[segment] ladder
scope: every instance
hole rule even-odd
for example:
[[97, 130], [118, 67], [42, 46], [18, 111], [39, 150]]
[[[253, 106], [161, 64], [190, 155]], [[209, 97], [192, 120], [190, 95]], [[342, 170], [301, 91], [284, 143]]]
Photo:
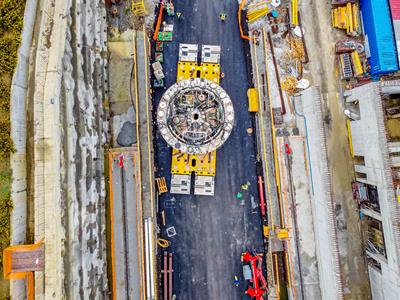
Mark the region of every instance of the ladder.
[[340, 55], [340, 60], [343, 77], [346, 79], [353, 77], [353, 74], [351, 60], [350, 55], [347, 53], [345, 53]]
[[132, 10], [135, 15], [142, 15], [146, 12], [144, 4], [144, 0], [133, 0], [132, 3]]

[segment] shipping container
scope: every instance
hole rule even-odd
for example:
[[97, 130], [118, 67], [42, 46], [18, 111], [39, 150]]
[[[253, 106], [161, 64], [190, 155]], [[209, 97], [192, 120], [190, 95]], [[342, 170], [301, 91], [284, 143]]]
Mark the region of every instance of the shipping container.
[[390, 8], [392, 19], [393, 27], [395, 36], [395, 40], [397, 51], [398, 61], [399, 67], [400, 65], [400, 51], [399, 53], [400, 47], [400, 0], [389, 0]]
[[398, 70], [398, 61], [390, 12], [389, 8], [389, 4], [387, 0], [361, 0], [360, 3], [363, 23], [364, 33], [366, 37], [367, 56], [371, 67], [370, 71], [371, 75], [379, 75], [394, 72]]

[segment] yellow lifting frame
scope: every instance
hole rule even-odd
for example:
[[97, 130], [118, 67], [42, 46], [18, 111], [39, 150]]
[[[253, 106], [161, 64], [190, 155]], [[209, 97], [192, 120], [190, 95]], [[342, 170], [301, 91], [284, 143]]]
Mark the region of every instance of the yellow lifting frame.
[[205, 78], [218, 84], [219, 84], [220, 80], [220, 65], [211, 63], [203, 63], [199, 65], [194, 62], [178, 62], [177, 82], [181, 81], [186, 79], [199, 77], [201, 78]]
[[173, 148], [172, 157], [171, 173], [173, 174], [190, 175], [193, 171], [196, 175], [205, 176], [215, 176], [216, 170], [216, 152], [215, 150], [209, 153], [205, 154], [194, 155], [190, 155], [186, 153], [183, 153]]

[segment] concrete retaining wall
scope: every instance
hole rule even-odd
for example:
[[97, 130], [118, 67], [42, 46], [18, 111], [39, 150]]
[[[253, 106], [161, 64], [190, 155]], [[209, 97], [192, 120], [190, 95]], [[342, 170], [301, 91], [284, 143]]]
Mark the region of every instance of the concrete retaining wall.
[[42, 5], [42, 18], [40, 22], [40, 31], [37, 50], [37, 56], [35, 72], [34, 111], [34, 186], [35, 240], [45, 238], [45, 257], [46, 261], [44, 274], [40, 272], [35, 272], [35, 289], [36, 299], [43, 299], [49, 297], [56, 299], [65, 299], [64, 280], [64, 267], [63, 263], [65, 232], [62, 222], [62, 210], [60, 200], [61, 196], [60, 175], [61, 169], [60, 150], [60, 93], [62, 73], [62, 59], [65, 47], [65, 38], [68, 19], [64, 17], [69, 13], [71, 1], [65, 1], [45, 0]]

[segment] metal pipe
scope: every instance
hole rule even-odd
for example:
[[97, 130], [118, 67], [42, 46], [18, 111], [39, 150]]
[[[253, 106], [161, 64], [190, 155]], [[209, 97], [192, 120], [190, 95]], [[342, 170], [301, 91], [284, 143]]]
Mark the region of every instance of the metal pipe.
[[168, 271], [167, 262], [167, 252], [164, 252], [164, 256], [163, 273], [163, 293], [164, 299], [167, 299], [168, 295], [167, 282], [167, 269]]
[[303, 28], [302, 25], [300, 12], [298, 12], [298, 18], [299, 24], [303, 46], [305, 56], [305, 60], [301, 62], [304, 63], [304, 64], [309, 62], [309, 58], [307, 50], [304, 36], [303, 32]]
[[153, 239], [152, 235], [153, 229], [152, 231], [153, 226], [153, 222], [152, 222], [151, 218], [148, 218], [149, 222], [148, 223], [148, 231], [149, 245], [148, 252], [149, 257], [150, 277], [150, 293], [151, 299], [154, 299], [155, 295], [154, 284], [154, 267], [153, 263], [154, 259], [153, 254]]
[[289, 186], [289, 190], [291, 201], [292, 215], [294, 226], [295, 249], [297, 257], [298, 263], [299, 272], [300, 288], [302, 299], [303, 300], [305, 299], [304, 287], [303, 276], [303, 272], [301, 254], [299, 243], [300, 243], [299, 236], [299, 227], [297, 217], [297, 209], [295, 201], [295, 193], [293, 188], [292, 165], [292, 156], [291, 158], [289, 154], [286, 154], [286, 157], [288, 169]]
[[268, 41], [270, 45], [273, 62], [274, 64], [276, 77], [279, 89], [280, 98], [281, 102], [281, 112], [283, 115], [286, 114], [286, 109], [285, 107], [283, 94], [281, 85], [279, 72], [274, 51], [274, 49], [270, 32], [267, 32]]
[[264, 195], [264, 191], [263, 180], [262, 176], [258, 176], [258, 184], [260, 199], [260, 208], [262, 217], [265, 217], [266, 215], [265, 202]]
[[172, 274], [173, 270], [173, 266], [172, 253], [169, 253], [168, 257], [169, 265], [168, 269], [169, 283], [168, 299], [171, 300], [172, 300], [172, 296], [173, 280]]
[[310, 148], [308, 136], [308, 132], [307, 119], [305, 115], [300, 113], [297, 111], [293, 95], [291, 98], [293, 105], [295, 114], [300, 117], [303, 118], [305, 127], [306, 141], [307, 149], [308, 161], [308, 165], [310, 172], [310, 181], [311, 185], [312, 195], [314, 195], [314, 187], [312, 171], [312, 166], [310, 152]]
[[125, 277], [126, 287], [125, 285], [127, 295], [129, 295], [130, 278], [129, 265], [129, 255], [130, 257], [129, 250], [128, 236], [127, 211], [126, 206], [127, 206], [125, 179], [125, 175], [124, 168], [123, 165], [120, 169], [121, 173], [121, 185], [122, 201], [123, 231], [124, 245], [125, 273]]
[[148, 228], [149, 222], [149, 218], [145, 219], [145, 255], [146, 275], [146, 299], [151, 299], [150, 284], [150, 259], [148, 249], [149, 251], [149, 226]]

